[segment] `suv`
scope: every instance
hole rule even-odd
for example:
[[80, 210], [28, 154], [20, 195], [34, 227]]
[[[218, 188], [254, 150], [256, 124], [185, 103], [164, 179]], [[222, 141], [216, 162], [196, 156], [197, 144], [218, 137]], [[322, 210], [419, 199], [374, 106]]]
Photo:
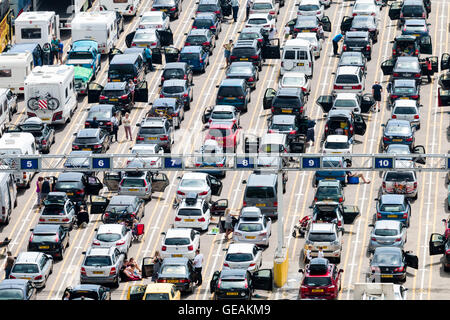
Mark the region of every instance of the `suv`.
[[420, 51], [420, 47], [418, 39], [416, 36], [412, 35], [401, 35], [394, 38], [393, 42], [392, 53], [392, 57], [395, 58], [403, 55], [412, 56], [419, 56]]
[[259, 174], [253, 173], [249, 176], [248, 181], [242, 181], [247, 185], [244, 192], [243, 207], [257, 207], [261, 210], [262, 214], [272, 217], [278, 217], [278, 206], [277, 193], [281, 191], [278, 185], [278, 179], [276, 174], [271, 174], [261, 173]]
[[393, 144], [404, 144], [409, 146], [411, 151], [413, 150], [415, 141], [414, 132], [413, 128], [408, 120], [389, 119], [386, 124], [382, 124], [383, 128], [384, 126], [382, 143], [380, 145], [382, 151], [386, 149], [388, 145]]
[[125, 253], [121, 252], [115, 247], [100, 247], [102, 248], [89, 247], [88, 250], [82, 253], [85, 257], [81, 266], [80, 281], [81, 284], [91, 283], [95, 284], [112, 283], [115, 287], [119, 287], [120, 281], [120, 272], [123, 266], [125, 257]]
[[306, 102], [306, 95], [301, 88], [282, 88], [276, 91], [272, 88], [268, 88], [265, 92], [263, 100], [263, 109], [271, 109], [273, 115], [280, 114], [287, 114], [304, 115], [306, 112], [305, 108]]
[[224, 259], [223, 268], [224, 270], [229, 269], [245, 269], [251, 272], [258, 271], [262, 263], [262, 255], [261, 248], [258, 248], [255, 244], [251, 243], [241, 243], [237, 242], [229, 245], [226, 251], [227, 253]]
[[188, 34], [184, 34], [187, 35], [184, 45], [185, 46], [202, 46], [204, 50], [208, 51], [210, 56], [213, 54], [213, 50], [216, 46], [216, 42], [214, 35], [210, 30], [206, 29], [191, 29]]
[[238, 40], [234, 46], [231, 52], [230, 59], [231, 62], [238, 61], [251, 61], [254, 65], [258, 67], [258, 71], [262, 71], [262, 59], [261, 50], [258, 45], [258, 41], [255, 39], [253, 40]]
[[174, 228], [187, 228], [200, 229], [204, 231], [208, 230], [209, 225], [211, 216], [210, 212], [210, 208], [208, 202], [204, 199], [199, 199], [197, 193], [188, 193], [185, 199], [182, 200], [177, 210], [174, 222]]
[[220, 18], [214, 13], [200, 13], [193, 17], [192, 18], [194, 21], [192, 27], [192, 29], [209, 29], [215, 36], [216, 40], [218, 39], [218, 35], [221, 30], [221, 25]]
[[95, 153], [104, 153], [110, 148], [111, 137], [108, 132], [99, 128], [84, 128], [86, 129], [81, 129], [78, 133], [74, 133], [75, 137], [74, 141], [72, 143], [72, 150], [92, 151]]
[[365, 80], [366, 76], [364, 71], [359, 67], [353, 66], [355, 67], [338, 67], [338, 68], [335, 74], [334, 84], [332, 92], [332, 96], [340, 92], [353, 92], [361, 94], [364, 92], [365, 86]]
[[54, 224], [59, 225], [67, 229], [71, 230], [75, 223], [76, 217], [76, 210], [74, 205], [69, 199], [65, 192], [50, 192], [47, 197], [43, 202], [44, 206], [40, 213], [39, 222], [41, 224]]
[[44, 288], [49, 276], [53, 270], [53, 260], [52, 256], [41, 252], [20, 252], [15, 261], [10, 274], [9, 279], [26, 279], [30, 280], [36, 288]]
[[247, 112], [248, 108], [248, 104], [251, 100], [250, 88], [247, 83], [245, 79], [224, 79], [219, 86], [216, 86], [218, 89], [215, 105], [231, 105], [236, 107], [239, 111], [243, 112]]
[[185, 62], [189, 64], [193, 71], [198, 72], [205, 73], [206, 68], [209, 64], [209, 52], [202, 47], [204, 46], [184, 46], [180, 52], [180, 57], [179, 62]]
[[136, 83], [145, 80], [145, 76], [146, 72], [144, 63], [141, 55], [137, 53], [132, 54], [120, 54], [114, 56], [109, 64], [108, 73], [108, 82], [127, 82], [131, 79]]
[[392, 86], [388, 84], [389, 100], [388, 102], [391, 108], [397, 99], [409, 99], [418, 101], [420, 98], [420, 87], [415, 80], [411, 79], [396, 79], [392, 82]]
[[[317, 201], [312, 207], [309, 207], [313, 209], [312, 222], [316, 222], [333, 223], [337, 225], [337, 230], [344, 232], [344, 208], [341, 202], [325, 200], [321, 201]], [[323, 180], [318, 183], [325, 182], [328, 180]], [[336, 182], [340, 184], [339, 180]]]
[[239, 34], [238, 41], [245, 40], [257, 40], [259, 46], [261, 47], [264, 41], [263, 34], [265, 31], [260, 27], [246, 27], [237, 33]]
[[408, 200], [404, 195], [390, 194], [386, 194], [381, 196], [378, 200], [376, 207], [377, 212], [376, 215], [377, 220], [394, 220], [402, 222], [408, 228], [410, 224], [411, 212], [411, 207]]
[[257, 245], [268, 247], [271, 233], [271, 219], [263, 215], [262, 214], [260, 209], [256, 207], [244, 207], [241, 211], [238, 222], [234, 228], [233, 237], [233, 241], [241, 243], [253, 243]]
[[[128, 171], [123, 177], [119, 185], [118, 195], [130, 195], [139, 197], [146, 200], [151, 200], [152, 192], [163, 192], [169, 183], [167, 177], [164, 173], [153, 173], [149, 171]], [[143, 166], [142, 162], [140, 163], [134, 163], [135, 166], [141, 167]], [[158, 179], [158, 174], [160, 176]]]
[[172, 144], [174, 143], [174, 132], [173, 126], [167, 118], [154, 117], [145, 119], [140, 123], [135, 124], [140, 127], [136, 139], [136, 143], [155, 143], [163, 147], [166, 152], [170, 153]]
[[350, 51], [346, 51], [341, 53], [338, 64], [338, 67], [345, 66], [357, 66], [359, 67], [363, 70], [365, 70], [367, 59], [363, 53], [362, 52]]
[[164, 70], [161, 76], [161, 84], [162, 86], [165, 80], [174, 79], [182, 79], [187, 80], [190, 85], [194, 84], [193, 83], [193, 73], [192, 69], [188, 63], [184, 62], [171, 62], [165, 64]]
[[307, 250], [311, 251], [311, 257], [317, 257], [319, 248], [327, 248], [323, 250], [324, 256], [329, 259], [335, 259], [338, 264], [341, 258], [343, 238], [341, 231], [338, 231], [337, 224], [331, 223], [312, 223], [308, 232], [306, 236], [305, 244], [304, 249], [304, 255], [307, 256]]
[[161, 256], [164, 260], [167, 258], [182, 258], [194, 259], [195, 255], [195, 251], [200, 247], [200, 233], [190, 228], [172, 228], [165, 232], [161, 233], [164, 237], [164, 238], [160, 252], [161, 252]]
[[[131, 102], [132, 100], [132, 94], [130, 90], [128, 82], [108, 82], [103, 88], [100, 94], [99, 99], [99, 104], [105, 104], [114, 105], [121, 109], [122, 114], [125, 114], [126, 112], [130, 112], [133, 106]], [[147, 102], [147, 99], [141, 102]], [[135, 102], [139, 102], [136, 99]]]
[[176, 98], [181, 101], [184, 105], [184, 110], [190, 110], [190, 104], [193, 100], [193, 90], [186, 80], [172, 79], [174, 80], [166, 80], [161, 88], [160, 94], [160, 98]]
[[343, 52], [348, 51], [353, 51], [362, 52], [366, 56], [369, 61], [371, 60], [372, 48], [372, 42], [368, 31], [350, 31], [346, 32], [342, 48]]
[[347, 32], [350, 31], [368, 31], [370, 35], [371, 40], [375, 43], [377, 42], [379, 33], [378, 28], [378, 21], [376, 16], [372, 15], [358, 15], [351, 17], [344, 17], [341, 24], [341, 31]]
[[355, 93], [349, 93], [345, 92], [343, 93], [339, 93], [335, 96], [329, 95], [324, 96], [320, 96], [316, 102], [322, 109], [324, 113], [328, 113], [331, 110], [346, 110], [351, 111], [356, 114], [364, 113], [368, 113], [375, 103], [373, 96], [369, 93], [362, 95]]
[[[88, 114], [85, 120], [85, 128], [90, 128], [93, 122], [93, 118], [96, 117], [99, 127], [110, 134], [112, 134], [113, 128], [113, 124], [111, 120], [114, 114], [115, 114], [119, 111], [119, 107], [111, 104], [101, 104], [99, 105], [94, 105], [88, 109]], [[121, 117], [119, 114], [119, 126], [121, 123]]]

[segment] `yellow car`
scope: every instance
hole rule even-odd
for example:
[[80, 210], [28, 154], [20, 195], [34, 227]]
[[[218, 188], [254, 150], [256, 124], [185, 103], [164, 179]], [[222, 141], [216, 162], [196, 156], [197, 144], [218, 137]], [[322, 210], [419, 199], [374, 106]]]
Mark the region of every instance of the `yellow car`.
[[165, 283], [150, 283], [152, 284], [137, 285], [133, 285], [129, 287], [127, 296], [127, 300], [180, 300], [180, 291], [176, 289], [175, 284]]

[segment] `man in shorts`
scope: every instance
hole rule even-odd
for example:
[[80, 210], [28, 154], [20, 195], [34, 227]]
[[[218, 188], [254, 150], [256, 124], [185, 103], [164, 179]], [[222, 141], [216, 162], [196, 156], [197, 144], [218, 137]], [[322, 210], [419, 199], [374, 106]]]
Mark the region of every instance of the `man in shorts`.
[[375, 83], [372, 87], [372, 93], [373, 97], [376, 102], [377, 108], [374, 109], [374, 111], [380, 112], [380, 110], [381, 94], [383, 89], [381, 85], [380, 85], [378, 81], [375, 81]]

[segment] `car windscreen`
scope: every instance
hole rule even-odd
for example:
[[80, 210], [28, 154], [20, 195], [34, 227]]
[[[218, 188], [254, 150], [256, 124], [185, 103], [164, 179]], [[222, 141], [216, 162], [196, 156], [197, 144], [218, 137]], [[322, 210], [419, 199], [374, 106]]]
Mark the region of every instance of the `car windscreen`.
[[98, 120], [102, 119], [109, 120], [111, 119], [112, 115], [112, 111], [110, 110], [101, 110], [95, 111], [91, 110], [88, 114], [87, 119], [93, 119], [94, 117]]
[[244, 95], [243, 88], [239, 86], [221, 86], [218, 91], [217, 95], [220, 97], [235, 97]]
[[402, 204], [383, 204], [380, 206], [380, 210], [386, 212], [401, 212], [405, 210]]
[[387, 126], [386, 129], [385, 134], [388, 135], [402, 134], [405, 135], [411, 134], [411, 128], [412, 127], [408, 126], [399, 125], [401, 126], [394, 125], [390, 125], [392, 126]]
[[352, 84], [359, 83], [357, 75], [343, 74], [342, 75], [338, 75], [335, 82], [338, 84]]
[[199, 12], [214, 12], [219, 10], [218, 6], [213, 4], [199, 4], [196, 11]]
[[384, 253], [375, 254], [373, 257], [372, 264], [385, 265], [400, 265], [401, 263], [401, 259], [399, 254], [395, 253], [390, 253], [382, 252]]
[[78, 137], [75, 139], [75, 143], [82, 144], [90, 144], [99, 143], [99, 141], [97, 137]]
[[91, 53], [87, 52], [71, 52], [69, 55], [68, 59], [93, 59], [93, 57]]
[[160, 275], [167, 274], [186, 275], [186, 266], [182, 265], [163, 265], [160, 271]]
[[252, 69], [250, 67], [240, 66], [231, 66], [229, 70], [228, 71], [229, 74], [241, 74], [248, 75], [252, 73]]
[[170, 237], [171, 238], [166, 238], [164, 244], [167, 245], [175, 245], [173, 246], [182, 245], [189, 245], [190, 243], [190, 239], [188, 238]]
[[30, 240], [30, 242], [34, 243], [49, 242], [55, 242], [56, 238], [57, 240], [57, 235], [53, 233], [54, 234], [33, 234]]
[[414, 107], [396, 107], [393, 113], [396, 114], [415, 114], [417, 113], [417, 109]]
[[164, 127], [141, 127], [139, 131], [139, 134], [150, 135], [154, 134], [152, 135], [164, 134], [165, 132]]
[[240, 231], [247, 232], [255, 232], [260, 231], [263, 229], [261, 224], [259, 223], [240, 223], [238, 227], [239, 232]]
[[340, 142], [326, 141], [324, 147], [327, 149], [348, 149], [349, 147], [349, 143], [347, 142]]
[[185, 87], [181, 86], [163, 86], [162, 91], [164, 93], [170, 94], [174, 94], [181, 93], [185, 91]]
[[241, 40], [251, 40], [260, 38], [260, 36], [259, 34], [255, 32], [256, 33], [250, 32], [245, 32], [247, 33], [242, 33], [240, 34], [238, 39]]
[[87, 256], [84, 263], [84, 266], [109, 266], [113, 263], [111, 263], [111, 258], [108, 256]]
[[23, 291], [19, 289], [10, 288], [6, 288], [4, 289], [0, 289], [0, 300], [23, 300], [24, 298]]
[[293, 86], [300, 87], [305, 85], [305, 78], [303, 77], [294, 77], [284, 76], [282, 79], [282, 85], [285, 86]]
[[327, 286], [331, 285], [332, 284], [331, 277], [305, 277], [303, 283], [304, 285], [312, 287]]
[[248, 198], [271, 198], [275, 197], [274, 187], [254, 186], [248, 186], [246, 190], [245, 197]]
[[169, 294], [167, 293], [146, 293], [145, 296], [145, 300], [169, 300]]
[[411, 182], [415, 180], [412, 172], [387, 172], [386, 175], [385, 180], [388, 182], [400, 182], [402, 181]]
[[281, 132], [287, 131], [291, 131], [293, 129], [293, 125], [291, 124], [279, 124], [276, 123], [272, 124], [270, 129], [274, 130], [283, 131]]
[[352, 23], [352, 27], [354, 28], [363, 29], [375, 28], [375, 24], [374, 19], [370, 16], [357, 16], [353, 19]]
[[205, 42], [207, 42], [207, 37], [204, 35], [191, 35], [187, 37], [185, 41], [186, 43], [195, 44], [201, 44]]
[[108, 73], [111, 74], [134, 74], [135, 72], [135, 68], [133, 64], [110, 64], [109, 67]]
[[296, 97], [282, 96], [276, 96], [273, 100], [272, 106], [276, 108], [279, 107], [290, 107], [295, 108], [293, 107], [298, 107], [302, 106], [301, 100], [300, 99]]
[[214, 111], [213, 113], [212, 111], [210, 118], [213, 119], [227, 120], [235, 118], [232, 112], [224, 111]]
[[102, 242], [113, 242], [117, 241], [121, 239], [121, 234], [115, 233], [100, 233], [99, 235], [98, 233], [96, 239]]
[[336, 187], [326, 186], [322, 186], [317, 188], [317, 195], [324, 197], [327, 196], [336, 196], [340, 195], [339, 189]]
[[194, 27], [201, 28], [208, 28], [213, 25], [213, 22], [209, 19], [195, 19], [193, 25]]
[[336, 240], [336, 235], [333, 233], [327, 233], [311, 232], [310, 234], [309, 232], [308, 239], [309, 241], [318, 242], [332, 242]]
[[79, 299], [82, 297], [89, 299], [96, 300], [98, 300], [98, 296], [97, 292], [93, 291], [84, 290], [80, 290], [78, 291], [71, 291], [70, 294], [70, 300]]
[[416, 90], [415, 89], [414, 87], [394, 87], [393, 92], [395, 94], [414, 94]]
[[362, 63], [362, 58], [359, 56], [347, 55], [343, 55], [340, 61], [340, 64], [343, 65], [361, 65]]
[[55, 188], [56, 190], [73, 189], [83, 189], [83, 186], [81, 182], [73, 181], [59, 181], [55, 184]]
[[231, 135], [231, 130], [227, 129], [222, 129], [216, 128], [218, 129], [210, 129], [208, 133], [210, 136], [218, 138], [225, 137]]
[[299, 11], [317, 11], [321, 8], [318, 5], [314, 4], [302, 4], [304, 5], [299, 5], [298, 8]]
[[403, 14], [403, 16], [422, 16], [422, 12], [423, 14], [425, 12], [423, 6], [417, 5], [405, 5], [407, 6], [403, 6], [401, 11]]
[[249, 253], [228, 253], [226, 256], [225, 260], [231, 262], [245, 262], [252, 261], [253, 259], [253, 255]]
[[144, 187], [146, 186], [145, 181], [144, 179], [126, 178], [124, 178], [121, 183], [120, 186], [123, 187]]
[[39, 269], [37, 265], [35, 264], [19, 263], [14, 265], [11, 272], [14, 273], [38, 273], [39, 271]]
[[397, 63], [394, 69], [399, 71], [404, 70], [408, 72], [408, 71], [412, 72], [411, 71], [421, 70], [420, 69], [418, 61], [414, 60], [410, 61], [397, 61]]
[[334, 107], [339, 107], [346, 108], [353, 107], [357, 107], [357, 104], [355, 100], [349, 99], [351, 100], [343, 99], [336, 99], [334, 103]]
[[165, 71], [164, 69], [163, 76], [165, 78], [181, 78], [183, 77], [185, 73], [184, 73], [183, 69], [166, 69]]
[[378, 236], [396, 236], [398, 233], [399, 232], [395, 229], [388, 229], [384, 228], [382, 229], [375, 229], [374, 234]]
[[255, 10], [265, 10], [270, 9], [268, 10], [272, 9], [272, 5], [273, 4], [265, 2], [267, 3], [254, 3], [252, 8]]
[[201, 209], [187, 208], [183, 208], [179, 210], [177, 214], [179, 216], [201, 216], [202, 214]]

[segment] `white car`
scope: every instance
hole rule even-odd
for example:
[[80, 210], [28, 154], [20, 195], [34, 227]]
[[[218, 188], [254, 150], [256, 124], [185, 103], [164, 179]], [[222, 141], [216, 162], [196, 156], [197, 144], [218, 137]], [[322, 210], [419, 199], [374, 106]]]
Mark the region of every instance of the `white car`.
[[420, 116], [417, 101], [410, 99], [403, 100], [405, 99], [396, 99], [393, 104], [391, 118], [401, 120], [407, 120], [418, 129], [420, 128]]
[[278, 87], [281, 88], [302, 88], [303, 93], [309, 93], [311, 89], [311, 83], [310, 81], [304, 73], [298, 72], [285, 72], [279, 82]]
[[178, 207], [174, 221], [174, 228], [187, 228], [200, 229], [204, 231], [208, 230], [208, 225], [209, 227], [211, 217], [209, 204], [203, 199], [198, 199], [197, 194], [192, 194], [195, 196], [191, 197], [188, 194], [187, 198], [183, 199], [179, 207]]
[[206, 173], [196, 172], [186, 172], [182, 177], [177, 189], [176, 198], [177, 202], [181, 202], [182, 199], [186, 198], [186, 195], [191, 192], [194, 192], [198, 194], [199, 199], [204, 199], [210, 203], [212, 195], [219, 195], [222, 188], [222, 182], [216, 178]]
[[254, 0], [252, 5], [250, 9], [250, 14], [261, 13], [268, 13], [272, 15], [273, 16], [275, 16], [279, 14], [279, 3], [274, 1], [275, 0]]
[[374, 1], [375, 0], [356, 0], [353, 7], [352, 12], [352, 16], [363, 15], [368, 15], [375, 16], [378, 20], [379, 16], [380, 9]]
[[256, 13], [254, 14], [250, 14], [248, 19], [245, 25], [246, 28], [255, 27], [263, 28], [265, 30], [270, 31], [272, 27], [276, 29], [276, 18], [271, 15], [267, 13]]
[[136, 30], [136, 32], [132, 41], [131, 46], [135, 47], [147, 47], [149, 44], [151, 49], [158, 47], [159, 47], [159, 40], [156, 34], [156, 29], [152, 28], [148, 28], [150, 29], [140, 29]]
[[136, 154], [138, 158], [134, 157], [127, 158], [127, 165], [137, 162], [140, 162], [144, 164], [144, 168], [162, 168], [162, 158], [158, 157], [152, 157], [152, 155], [156, 155], [158, 154], [163, 155], [164, 151], [162, 147], [157, 144], [135, 144], [130, 150], [132, 154]]
[[95, 229], [96, 233], [92, 243], [92, 247], [113, 247], [117, 248], [121, 252], [127, 254], [128, 250], [131, 245], [132, 237], [132, 231], [122, 224], [103, 224], [99, 226], [99, 228]]
[[348, 136], [344, 135], [328, 135], [324, 143], [323, 148], [323, 153], [328, 154], [353, 153], [352, 152], [352, 145], [349, 141], [349, 140]]
[[44, 288], [46, 284], [48, 277], [52, 273], [53, 269], [53, 259], [50, 255], [40, 252], [21, 252], [17, 257], [12, 268], [9, 279], [25, 279], [29, 280], [34, 284], [36, 288]]
[[164, 237], [161, 248], [160, 252], [163, 259], [167, 258], [171, 258], [182, 257], [190, 259], [194, 259], [195, 255], [195, 251], [200, 247], [200, 236], [199, 232], [189, 228], [172, 228], [165, 233], [163, 232]]
[[240, 124], [240, 114], [237, 110], [236, 107], [229, 105], [215, 105], [210, 112], [209, 117], [207, 120], [208, 122], [208, 126], [212, 125], [215, 122], [220, 122], [229, 121], [234, 123], [235, 121], [239, 126]]
[[145, 11], [141, 16], [140, 23], [139, 21], [138, 28], [140, 29], [155, 28], [159, 30], [165, 30], [170, 28], [170, 19], [168, 15], [164, 12], [162, 11]]
[[335, 98], [333, 103], [332, 110], [349, 110], [355, 113], [361, 113], [360, 103], [359, 102], [358, 97], [356, 93], [348, 93], [342, 92], [344, 93], [338, 93]]
[[319, 0], [301, 0], [301, 1], [298, 6], [297, 13], [297, 15], [314, 15], [320, 20], [323, 18], [324, 14], [324, 5], [321, 4]]
[[257, 245], [268, 246], [271, 233], [271, 219], [268, 217], [262, 214], [260, 209], [256, 207], [243, 207], [239, 219], [234, 229], [233, 236], [233, 241], [241, 243], [253, 243]]
[[317, 59], [320, 57], [320, 53], [322, 48], [322, 40], [317, 39], [317, 37], [316, 33], [308, 32], [304, 33], [304, 32], [297, 34], [296, 39], [302, 39], [307, 41], [311, 44], [312, 52], [315, 58]]
[[261, 249], [254, 244], [246, 243], [233, 243], [228, 246], [227, 253], [223, 265], [223, 269], [246, 269], [251, 272], [258, 271], [262, 263], [262, 253]]

